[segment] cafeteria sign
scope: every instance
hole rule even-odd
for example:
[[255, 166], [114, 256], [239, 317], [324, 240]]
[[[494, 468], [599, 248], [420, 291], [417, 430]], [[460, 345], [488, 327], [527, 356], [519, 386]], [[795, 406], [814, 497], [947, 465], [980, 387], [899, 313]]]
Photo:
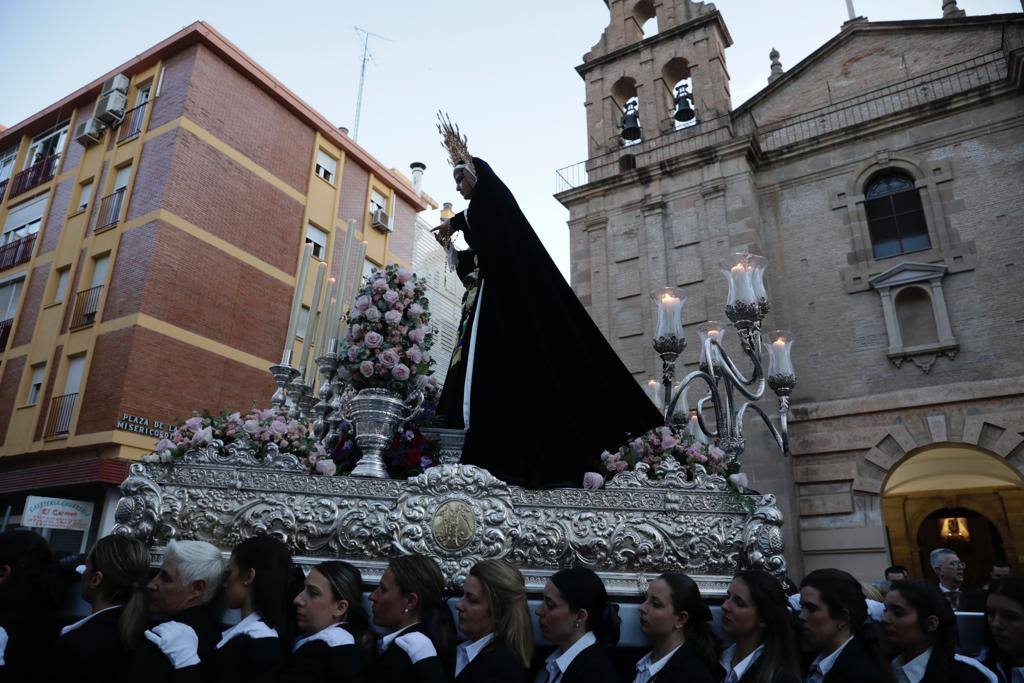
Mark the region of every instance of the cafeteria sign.
[[93, 503], [60, 498], [33, 496], [27, 496], [21, 523], [23, 527], [87, 531], [91, 522], [94, 507]]

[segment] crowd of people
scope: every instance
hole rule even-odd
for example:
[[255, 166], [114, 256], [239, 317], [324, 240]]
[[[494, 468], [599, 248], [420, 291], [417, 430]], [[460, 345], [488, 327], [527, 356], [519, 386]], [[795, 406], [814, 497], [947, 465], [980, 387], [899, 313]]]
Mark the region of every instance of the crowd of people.
[[[888, 569], [881, 612], [871, 606], [866, 585], [840, 569], [818, 569], [806, 575], [791, 597], [779, 580], [764, 571], [744, 570], [733, 578], [721, 607], [721, 635], [712, 627], [713, 615], [696, 582], [681, 572], [664, 573], [651, 581], [639, 611], [639, 627], [650, 645], [623, 667], [618, 610], [598, 575], [585, 567], [566, 568], [550, 575], [535, 612], [540, 632], [535, 634], [524, 580], [517, 568], [502, 560], [484, 560], [471, 567], [452, 615], [439, 566], [428, 557], [412, 555], [394, 558], [376, 583], [365, 609], [363, 577], [355, 566], [340, 560], [323, 561], [302, 574], [286, 545], [273, 536], [252, 537], [235, 545], [226, 564], [219, 549], [204, 541], [170, 541], [158, 572], [151, 572], [148, 548], [134, 539], [111, 535], [98, 540], [77, 570], [81, 596], [92, 609], [85, 619], [57, 628], [67, 583], [45, 540], [29, 530], [0, 533], [0, 681], [264, 682], [467, 683], [759, 683], [1021, 683], [1024, 679], [1024, 578], [1000, 574], [983, 591], [990, 643], [977, 660], [957, 653], [957, 621], [949, 594], [934, 583], [909, 578], [904, 567]], [[932, 555], [937, 576], [943, 581], [949, 551]], [[239, 621], [226, 629], [221, 623], [225, 608], [238, 611]], [[548, 643], [552, 651], [535, 653], [536, 643]]]

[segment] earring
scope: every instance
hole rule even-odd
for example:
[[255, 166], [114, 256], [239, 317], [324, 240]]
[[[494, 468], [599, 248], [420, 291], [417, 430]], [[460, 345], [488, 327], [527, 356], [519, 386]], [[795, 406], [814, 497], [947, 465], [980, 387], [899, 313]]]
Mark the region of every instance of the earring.
[[409, 613], [409, 608], [404, 608], [403, 612], [405, 613]]
[[579, 621], [575, 621], [573, 627], [575, 629], [579, 629], [580, 627], [580, 623]]

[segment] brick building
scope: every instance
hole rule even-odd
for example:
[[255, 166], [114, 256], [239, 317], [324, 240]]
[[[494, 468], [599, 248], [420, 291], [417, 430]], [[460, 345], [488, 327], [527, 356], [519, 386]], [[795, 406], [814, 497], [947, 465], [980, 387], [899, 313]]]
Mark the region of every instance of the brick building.
[[[109, 525], [115, 493], [130, 460], [147, 451], [167, 425], [197, 409], [247, 409], [254, 401], [266, 405], [274, 387], [267, 368], [281, 357], [302, 247], [308, 241], [333, 272], [350, 219], [367, 245], [367, 264], [411, 263], [416, 216], [429, 205], [404, 177], [384, 166], [204, 22], [197, 22], [22, 122], [0, 132], [0, 432], [0, 510], [18, 518], [26, 493], [41, 493], [97, 503], [91, 537]], [[58, 542], [76, 548], [85, 541], [77, 533]], [[307, 309], [312, 297], [311, 281], [304, 294]]]
[[[742, 249], [768, 257], [767, 285], [773, 308], [765, 327], [793, 330], [798, 383], [790, 423], [794, 457], [787, 461], [770, 448], [759, 425], [748, 424], [744, 463], [756, 489], [777, 493], [786, 516], [787, 554], [793, 576], [824, 566], [841, 566], [873, 581], [889, 563], [907, 564], [916, 576], [929, 576], [925, 553], [940, 544], [953, 545], [968, 562], [968, 582], [980, 580], [992, 559], [1004, 554], [1017, 572], [1024, 566], [1024, 368], [1021, 278], [1024, 259], [1024, 14], [965, 17], [954, 2], [941, 2], [943, 18], [885, 22], [852, 17], [833, 38], [786, 72], [774, 53], [766, 87], [738, 107], [731, 103], [725, 51], [732, 41], [723, 16], [712, 4], [682, 0], [609, 0], [610, 25], [577, 69], [585, 83], [590, 158], [560, 172], [559, 200], [570, 210], [571, 285], [627, 364], [641, 382], [661, 370], [650, 343], [653, 311], [646, 293], [670, 284], [687, 296], [684, 324], [691, 342], [683, 358], [687, 372], [697, 363], [696, 324], [724, 317], [725, 283], [717, 265]], [[690, 87], [697, 123], [681, 128], [673, 117], [678, 84]], [[620, 123], [635, 104], [641, 140], [624, 142]], [[973, 540], [947, 532], [952, 518], [967, 520]], [[640, 28], [652, 19], [659, 30], [645, 38]]]

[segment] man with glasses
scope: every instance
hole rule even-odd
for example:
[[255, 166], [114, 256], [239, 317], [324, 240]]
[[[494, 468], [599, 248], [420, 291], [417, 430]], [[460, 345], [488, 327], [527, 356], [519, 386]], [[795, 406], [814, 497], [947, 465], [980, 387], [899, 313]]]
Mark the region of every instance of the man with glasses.
[[937, 548], [930, 553], [930, 564], [938, 579], [940, 590], [954, 610], [958, 611], [966, 563], [962, 562], [956, 552], [947, 548]]

